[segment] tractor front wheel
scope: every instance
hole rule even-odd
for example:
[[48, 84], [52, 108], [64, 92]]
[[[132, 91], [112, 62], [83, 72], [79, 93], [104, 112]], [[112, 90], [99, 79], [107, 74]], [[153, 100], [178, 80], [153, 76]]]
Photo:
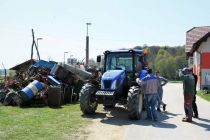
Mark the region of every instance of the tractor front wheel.
[[94, 114], [98, 104], [97, 105], [95, 93], [97, 92], [97, 87], [94, 85], [90, 83], [86, 83], [88, 84], [85, 84], [82, 88], [80, 92], [80, 107], [81, 111], [85, 114]]
[[129, 113], [129, 118], [133, 120], [138, 120], [142, 117], [141, 116], [143, 105], [143, 93], [141, 91], [139, 86], [132, 86], [129, 90], [127, 100], [127, 105]]

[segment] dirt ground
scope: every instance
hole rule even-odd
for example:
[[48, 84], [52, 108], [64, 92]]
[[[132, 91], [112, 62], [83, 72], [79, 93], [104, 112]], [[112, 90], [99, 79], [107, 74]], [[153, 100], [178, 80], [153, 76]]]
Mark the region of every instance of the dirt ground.
[[128, 113], [124, 106], [118, 106], [114, 108], [101, 109], [97, 110], [95, 115], [91, 116], [89, 116], [93, 118], [93, 124], [90, 124], [92, 125], [86, 127], [85, 132], [87, 134], [88, 134], [86, 139], [89, 140], [119, 140], [124, 138], [126, 131], [127, 128], [126, 127], [127, 124], [130, 124], [130, 122], [128, 119]]

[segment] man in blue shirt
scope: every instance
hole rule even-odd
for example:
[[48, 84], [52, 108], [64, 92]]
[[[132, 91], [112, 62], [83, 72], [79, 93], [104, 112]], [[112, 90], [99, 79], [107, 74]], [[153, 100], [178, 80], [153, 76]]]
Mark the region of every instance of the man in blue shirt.
[[142, 79], [141, 80], [137, 79], [137, 82], [138, 84], [143, 86], [145, 97], [144, 95], [145, 99], [145, 105], [147, 113], [147, 119], [152, 119], [153, 121], [157, 121], [157, 117], [156, 104], [158, 97], [158, 90], [160, 87], [161, 86], [159, 81], [156, 76], [152, 73], [152, 69], [148, 69], [148, 75]]

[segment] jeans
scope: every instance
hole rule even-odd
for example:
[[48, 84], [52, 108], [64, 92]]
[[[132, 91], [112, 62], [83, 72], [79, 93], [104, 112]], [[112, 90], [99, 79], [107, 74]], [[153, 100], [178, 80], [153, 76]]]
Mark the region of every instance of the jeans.
[[192, 107], [194, 115], [197, 116], [198, 116], [198, 112], [196, 102], [196, 95], [194, 95], [192, 103]]
[[160, 105], [164, 105], [166, 104], [162, 101], [163, 93], [164, 92], [160, 92], [159, 94], [158, 92], [158, 108], [160, 108]]
[[157, 119], [157, 112], [156, 107], [157, 103], [156, 105], [158, 98], [158, 94], [145, 94], [145, 105], [147, 113], [147, 118], [151, 118], [154, 119], [152, 120]]
[[184, 93], [184, 108], [186, 116], [187, 119], [192, 120], [193, 111], [192, 108], [192, 104], [193, 96], [195, 96], [191, 93]]

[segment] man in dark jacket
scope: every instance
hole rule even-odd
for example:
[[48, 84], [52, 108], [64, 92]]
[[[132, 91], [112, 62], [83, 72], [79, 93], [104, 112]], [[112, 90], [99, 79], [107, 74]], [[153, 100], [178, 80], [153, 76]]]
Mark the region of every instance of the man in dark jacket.
[[195, 75], [191, 69], [191, 71], [195, 81], [194, 90], [195, 93], [193, 98], [192, 105], [194, 115], [193, 116], [194, 118], [198, 118], [198, 112], [196, 102], [196, 96], [197, 90], [196, 92], [197, 80], [198, 78], [196, 74]]
[[184, 93], [183, 91], [184, 97], [184, 108], [186, 117], [183, 118], [182, 121], [187, 122], [192, 122], [192, 113], [193, 115], [192, 106], [192, 101], [194, 97], [194, 88], [195, 82], [194, 77], [193, 77], [190, 69], [188, 68], [184, 68], [182, 71], [182, 73], [180, 73], [180, 77], [182, 78], [183, 82], [183, 89]]

